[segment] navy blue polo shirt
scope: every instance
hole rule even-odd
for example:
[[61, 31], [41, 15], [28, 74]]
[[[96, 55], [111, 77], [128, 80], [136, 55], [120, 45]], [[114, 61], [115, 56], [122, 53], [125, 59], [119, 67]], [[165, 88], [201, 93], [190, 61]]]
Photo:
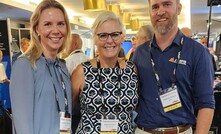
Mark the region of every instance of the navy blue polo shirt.
[[[157, 45], [154, 37], [152, 40], [153, 42], [150, 49], [149, 44], [151, 42], [147, 42], [144, 44], [139, 46], [136, 50], [134, 54], [133, 60], [136, 65], [138, 70], [138, 74], [140, 82], [138, 115], [135, 121], [139, 126], [147, 128], [171, 127], [179, 125], [190, 124], [194, 125], [196, 121], [194, 113], [194, 109], [205, 108], [215, 108], [215, 104], [213, 92], [213, 70], [211, 58], [208, 49], [203, 46], [197, 42], [185, 36], [179, 31], [178, 32], [176, 37], [173, 41], [171, 45], [167, 47], [163, 52]], [[162, 84], [162, 88], [165, 89], [171, 87], [172, 82], [171, 79], [173, 75], [173, 71], [176, 65], [177, 55], [181, 49], [181, 62], [177, 65], [176, 76], [176, 83], [178, 90], [179, 95], [182, 105], [182, 107], [165, 113], [162, 106], [159, 95], [159, 90], [152, 66], [150, 56], [150, 51], [151, 53], [159, 75], [160, 83]], [[184, 41], [182, 48], [180, 42], [183, 37]]]

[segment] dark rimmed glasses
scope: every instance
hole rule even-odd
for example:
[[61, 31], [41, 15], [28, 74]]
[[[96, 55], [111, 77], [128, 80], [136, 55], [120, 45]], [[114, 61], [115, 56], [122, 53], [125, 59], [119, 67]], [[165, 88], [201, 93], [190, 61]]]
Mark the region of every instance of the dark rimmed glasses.
[[111, 37], [113, 41], [118, 41], [121, 37], [122, 32], [114, 32], [110, 33], [98, 33], [97, 35], [100, 41], [106, 41], [109, 37], [110, 36]]

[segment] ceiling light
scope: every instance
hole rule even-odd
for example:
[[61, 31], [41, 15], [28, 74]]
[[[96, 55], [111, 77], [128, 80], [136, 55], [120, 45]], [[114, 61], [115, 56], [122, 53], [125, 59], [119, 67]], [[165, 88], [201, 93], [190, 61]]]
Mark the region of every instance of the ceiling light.
[[132, 19], [130, 24], [131, 26], [131, 30], [133, 31], [137, 31], [139, 28], [139, 20], [137, 19], [133, 19], [133, 21]]
[[84, 17], [80, 17], [79, 20], [79, 22], [84, 23], [82, 24], [90, 25], [90, 26], [94, 23], [95, 19], [94, 18]]
[[127, 12], [124, 12], [120, 15], [122, 16], [122, 20], [125, 25], [130, 25], [131, 15], [131, 14]]
[[70, 18], [77, 16], [81, 16], [81, 14], [73, 11], [74, 10], [68, 9], [66, 9], [69, 19]]
[[107, 10], [110, 11], [114, 12], [116, 15], [120, 15], [120, 5], [116, 4], [112, 4], [114, 5], [107, 5]]
[[126, 29], [131, 29], [131, 25], [126, 25]]
[[188, 0], [180, 0], [180, 1], [182, 5], [182, 11], [180, 15], [178, 17], [179, 20], [178, 25], [179, 28], [186, 27], [192, 28], [191, 27], [191, 8], [190, 10], [191, 5], [190, 2], [192, 1]]
[[106, 10], [106, 4], [105, 0], [85, 0], [83, 1], [84, 5], [84, 10], [89, 11], [97, 11]]

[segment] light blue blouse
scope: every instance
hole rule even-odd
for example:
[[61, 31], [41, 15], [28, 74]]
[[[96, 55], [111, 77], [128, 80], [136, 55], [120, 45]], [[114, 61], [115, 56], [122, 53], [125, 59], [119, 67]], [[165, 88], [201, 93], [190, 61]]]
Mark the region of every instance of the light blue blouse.
[[[67, 95], [68, 103], [68, 109], [71, 114], [71, 107], [72, 99], [71, 101], [72, 96], [70, 76], [69, 75], [64, 61], [57, 59], [56, 60], [46, 59], [42, 56], [36, 62], [37, 69], [33, 69], [30, 63], [26, 57], [19, 57], [13, 65], [11, 75], [10, 90], [10, 94], [12, 111], [13, 121], [16, 133], [17, 134], [58, 134], [59, 132], [60, 117], [59, 114], [56, 100], [55, 95], [55, 91], [56, 89], [58, 96], [58, 100], [61, 111], [65, 111], [64, 92], [61, 86], [61, 79], [60, 75], [61, 74], [63, 78], [65, 83]], [[52, 78], [47, 67], [46, 64], [47, 63], [52, 74]], [[54, 91], [53, 82], [54, 80], [55, 89]], [[61, 73], [59, 71], [59, 66], [61, 69]]]

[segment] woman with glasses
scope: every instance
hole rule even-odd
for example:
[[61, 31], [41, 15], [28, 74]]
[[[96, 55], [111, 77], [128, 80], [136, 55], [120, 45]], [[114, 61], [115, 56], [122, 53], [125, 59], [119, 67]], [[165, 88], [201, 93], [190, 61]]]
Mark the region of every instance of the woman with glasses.
[[[73, 90], [72, 93], [74, 99], [79, 98], [80, 103], [81, 107], [81, 119], [75, 134], [103, 134], [107, 133], [116, 134], [133, 134], [132, 120], [131, 116], [132, 112], [136, 108], [138, 101], [138, 97], [137, 90], [138, 84], [137, 73], [134, 64], [130, 61], [126, 61], [121, 58], [118, 58], [118, 54], [121, 48], [121, 45], [124, 40], [124, 36], [122, 34], [124, 27], [120, 19], [114, 13], [109, 11], [105, 11], [98, 16], [95, 21], [92, 27], [93, 33], [93, 40], [98, 49], [99, 56], [87, 62], [85, 62], [77, 66], [73, 73], [71, 77]], [[74, 106], [77, 100], [73, 100], [73, 106]]]

